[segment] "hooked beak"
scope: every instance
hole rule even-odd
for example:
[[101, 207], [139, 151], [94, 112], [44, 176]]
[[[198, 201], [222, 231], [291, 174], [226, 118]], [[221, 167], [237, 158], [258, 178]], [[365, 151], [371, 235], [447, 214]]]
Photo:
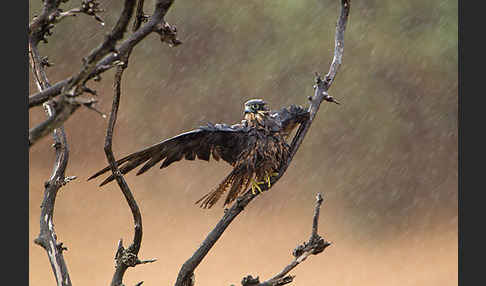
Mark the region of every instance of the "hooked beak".
[[245, 106], [244, 114], [251, 113], [251, 110], [249, 106]]

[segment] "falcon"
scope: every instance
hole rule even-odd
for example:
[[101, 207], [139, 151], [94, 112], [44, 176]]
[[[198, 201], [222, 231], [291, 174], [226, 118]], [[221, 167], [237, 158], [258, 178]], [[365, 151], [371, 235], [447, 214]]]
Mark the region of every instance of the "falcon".
[[[286, 140], [297, 125], [305, 122], [309, 117], [309, 112], [300, 106], [292, 105], [276, 111], [271, 111], [263, 99], [251, 99], [244, 103], [244, 118], [240, 123], [232, 125], [210, 123], [193, 130], [162, 141], [116, 161], [121, 173], [125, 174], [143, 164], [135, 175], [140, 175], [161, 161], [160, 170], [182, 159], [191, 160], [200, 159], [209, 161], [211, 156], [217, 161], [221, 159], [233, 166], [233, 170], [227, 175], [215, 189], [205, 195], [196, 202], [202, 208], [211, 208], [225, 192], [228, 192], [223, 206], [230, 204], [243, 192], [251, 186], [253, 194], [263, 191], [259, 185], [266, 184], [271, 187], [271, 177], [278, 175], [278, 171], [287, 161], [290, 151], [290, 147]], [[109, 165], [87, 179], [91, 180], [111, 170]], [[100, 187], [114, 180], [114, 175], [110, 174], [100, 185]]]

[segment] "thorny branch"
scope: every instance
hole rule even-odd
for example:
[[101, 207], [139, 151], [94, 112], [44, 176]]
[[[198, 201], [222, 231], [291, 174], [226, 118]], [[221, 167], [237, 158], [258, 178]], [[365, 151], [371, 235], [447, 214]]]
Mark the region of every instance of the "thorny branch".
[[[343, 49], [344, 45], [344, 33], [348, 19], [351, 0], [341, 0], [341, 12], [337, 22], [335, 38], [335, 47], [333, 60], [328, 73], [323, 81], [319, 75], [316, 75], [316, 83], [314, 86], [314, 96], [309, 97], [310, 104], [309, 109], [310, 115], [309, 120], [300, 126], [295, 135], [292, 141], [290, 155], [288, 160], [279, 171], [278, 176], [272, 177], [271, 182], [272, 188], [278, 180], [282, 177], [300, 146], [316, 115], [323, 101], [338, 103], [334, 98], [328, 95], [327, 91], [330, 87], [342, 62]], [[250, 189], [245, 194], [238, 198], [234, 204], [227, 210], [221, 219], [204, 240], [201, 245], [187, 261], [182, 266], [180, 270], [176, 281], [175, 286], [180, 286], [193, 285], [194, 277], [194, 271], [217, 241], [229, 225], [258, 194], [254, 195]], [[265, 184], [261, 186], [263, 190], [271, 189]]]
[[[76, 74], [55, 84], [51, 87], [45, 89], [36, 94], [29, 96], [29, 108], [40, 105], [49, 100], [55, 97], [57, 110], [53, 117], [41, 123], [29, 131], [29, 146], [31, 146], [41, 138], [67, 120], [81, 105], [85, 105], [85, 102], [79, 101], [78, 96], [86, 91], [85, 85], [89, 79], [98, 78], [100, 74], [111, 68], [149, 34], [153, 32], [157, 33], [161, 36], [161, 40], [169, 44], [169, 46], [175, 46], [181, 43], [177, 38], [177, 32], [175, 27], [165, 22], [164, 18], [168, 10], [171, 6], [174, 0], [157, 0], [155, 4], [155, 9], [154, 13], [148, 22], [133, 33], [116, 48], [117, 42], [122, 39], [134, 9], [136, 2], [135, 0], [125, 0], [124, 8], [113, 30], [105, 37], [104, 41], [87, 56], [84, 58], [82, 69]], [[54, 16], [39, 17], [30, 25], [30, 31], [39, 37], [43, 37], [46, 32], [38, 32], [34, 33], [35, 28], [54, 25]], [[49, 10], [50, 16], [57, 11], [57, 7], [53, 12]]]

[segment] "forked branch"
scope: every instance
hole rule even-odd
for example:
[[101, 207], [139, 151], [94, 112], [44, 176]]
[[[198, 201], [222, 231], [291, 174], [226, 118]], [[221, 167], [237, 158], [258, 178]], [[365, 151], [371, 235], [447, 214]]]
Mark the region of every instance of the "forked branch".
[[[74, 97], [75, 93], [87, 92], [94, 93], [84, 85], [87, 80], [93, 77], [93, 72], [98, 66], [98, 62], [107, 54], [114, 51], [116, 42], [122, 38], [133, 13], [136, 0], [125, 0], [125, 4], [117, 23], [99, 47], [95, 49], [85, 58], [82, 70], [78, 74], [56, 84], [51, 87], [45, 72], [45, 67], [50, 65], [45, 59], [40, 56], [37, 47], [42, 40], [47, 43], [46, 36], [51, 35], [51, 29], [64, 18], [82, 13], [92, 16], [97, 20], [104, 23], [97, 13], [102, 11], [97, 0], [83, 0], [81, 8], [75, 8], [64, 12], [58, 7], [63, 1], [57, 0], [44, 0], [42, 11], [29, 25], [29, 60], [34, 80], [40, 93], [47, 96], [36, 98], [34, 106], [29, 97], [29, 107], [43, 105], [48, 117], [46, 121], [29, 130], [29, 145], [34, 144], [37, 140], [53, 131], [54, 142], [53, 146], [56, 151], [56, 158], [51, 178], [45, 184], [44, 198], [41, 206], [40, 227], [39, 236], [35, 239], [35, 243], [43, 247], [46, 251], [58, 285], [71, 286], [71, 281], [62, 252], [67, 249], [57, 238], [54, 228], [53, 218], [55, 202], [59, 189], [70, 181], [75, 179], [75, 176], [65, 177], [65, 172], [68, 162], [69, 152], [65, 133], [62, 124], [79, 106], [83, 105], [90, 107], [94, 100], [83, 101]], [[136, 230], [134, 242], [128, 250], [123, 249], [121, 241], [116, 255], [117, 263], [127, 265], [152, 262], [155, 260], [140, 261], [129, 254], [138, 253], [141, 239], [141, 218], [139, 210], [136, 219]], [[113, 279], [114, 283], [123, 276], [124, 270], [117, 269]], [[168, 1], [157, 1], [156, 5], [166, 9], [162, 16], [164, 15], [170, 5], [160, 5]], [[134, 44], [127, 48], [124, 55], [127, 59]], [[52, 89], [63, 96], [54, 99]], [[128, 202], [134, 212], [138, 208], [135, 203]], [[122, 71], [116, 74], [121, 79]]]
[[[328, 95], [327, 91], [333, 82], [342, 61], [344, 42], [344, 33], [348, 19], [351, 0], [341, 0], [341, 12], [337, 22], [335, 41], [334, 57], [328, 73], [324, 80], [317, 74], [314, 87], [314, 96], [309, 97], [310, 104], [309, 109], [310, 115], [309, 120], [300, 126], [295, 135], [292, 141], [289, 159], [278, 172], [278, 176], [272, 177], [271, 182], [271, 187], [281, 178], [287, 169], [300, 146], [316, 115], [322, 102], [325, 101], [337, 103], [335, 99]], [[187, 261], [182, 266], [180, 270], [176, 281], [175, 286], [180, 286], [191, 285], [194, 277], [194, 271], [217, 241], [229, 225], [258, 194], [253, 194], [250, 188], [245, 194], [238, 198], [234, 204], [228, 209], [220, 220], [207, 236], [201, 245]], [[271, 188], [266, 185], [261, 186], [262, 190], [267, 190]]]
[[[99, 77], [100, 74], [114, 67], [116, 63], [124, 57], [142, 40], [148, 35], [153, 32], [160, 34], [162, 41], [167, 43], [171, 46], [175, 46], [181, 43], [177, 39], [175, 27], [165, 22], [164, 18], [168, 10], [171, 6], [174, 0], [157, 0], [155, 4], [155, 10], [149, 21], [132, 34], [117, 47], [116, 44], [122, 39], [127, 27], [129, 21], [133, 13], [136, 2], [135, 0], [125, 0], [124, 8], [115, 26], [100, 45], [96, 48], [84, 59], [82, 68], [78, 73], [63, 80], [29, 97], [29, 108], [40, 105], [54, 97], [58, 106], [61, 111], [56, 113], [53, 117], [29, 130], [29, 146], [31, 146], [48, 133], [59, 126], [69, 118], [83, 103], [78, 98], [79, 95], [86, 91], [85, 86], [88, 80]], [[30, 25], [36, 27], [41, 26], [38, 20]], [[142, 17], [137, 12], [137, 17]]]
[[104, 41], [87, 56], [84, 59], [83, 67], [79, 73], [70, 79], [64, 87], [60, 90], [64, 95], [52, 101], [57, 110], [50, 118], [29, 130], [29, 146], [33, 145], [41, 138], [56, 128], [62, 125], [83, 103], [76, 99], [76, 96], [84, 92], [83, 88], [88, 76], [96, 67], [97, 62], [103, 58], [107, 54], [114, 51], [116, 43], [122, 38], [127, 28], [130, 19], [133, 13], [136, 2], [136, 0], [125, 0], [124, 7], [120, 16], [116, 24], [110, 33], [105, 37]]
[[[294, 276], [287, 274], [311, 255], [316, 255], [324, 251], [331, 243], [322, 238], [317, 232], [318, 228], [318, 224], [320, 209], [323, 199], [321, 193], [316, 194], [316, 202], [315, 206], [313, 219], [312, 230], [309, 240], [298, 246], [294, 249], [292, 254], [295, 258], [280, 272], [271, 278], [264, 282], [261, 283], [257, 286], [275, 286], [284, 285], [289, 283], [293, 281]], [[243, 279], [242, 284], [244, 286], [250, 286], [244, 283], [245, 279]], [[248, 275], [247, 281], [252, 279], [248, 279]]]

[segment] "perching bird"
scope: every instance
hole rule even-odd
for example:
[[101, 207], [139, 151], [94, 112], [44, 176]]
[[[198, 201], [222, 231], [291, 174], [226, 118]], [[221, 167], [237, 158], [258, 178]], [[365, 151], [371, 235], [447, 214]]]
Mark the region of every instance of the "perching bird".
[[[283, 108], [277, 111], [270, 111], [264, 101], [260, 99], [253, 99], [246, 102], [244, 106], [244, 120], [239, 124], [230, 125], [209, 123], [196, 129], [168, 139], [127, 156], [117, 161], [120, 173], [126, 174], [138, 166], [145, 164], [137, 171], [138, 176], [165, 158], [160, 167], [162, 169], [183, 158], [189, 160], [200, 159], [209, 161], [211, 153], [216, 162], [221, 158], [233, 166], [233, 169], [214, 190], [210, 192], [197, 201], [202, 208], [211, 208], [226, 191], [228, 191], [224, 205], [232, 202], [251, 185], [253, 193], [261, 192], [260, 184], [267, 184], [270, 188], [270, 179], [288, 159], [290, 148], [286, 140], [294, 128], [309, 119], [309, 112], [300, 106], [292, 105], [288, 108]], [[88, 180], [92, 179], [110, 170], [110, 165], [91, 176]], [[114, 179], [113, 173], [100, 184], [101, 187]]]

